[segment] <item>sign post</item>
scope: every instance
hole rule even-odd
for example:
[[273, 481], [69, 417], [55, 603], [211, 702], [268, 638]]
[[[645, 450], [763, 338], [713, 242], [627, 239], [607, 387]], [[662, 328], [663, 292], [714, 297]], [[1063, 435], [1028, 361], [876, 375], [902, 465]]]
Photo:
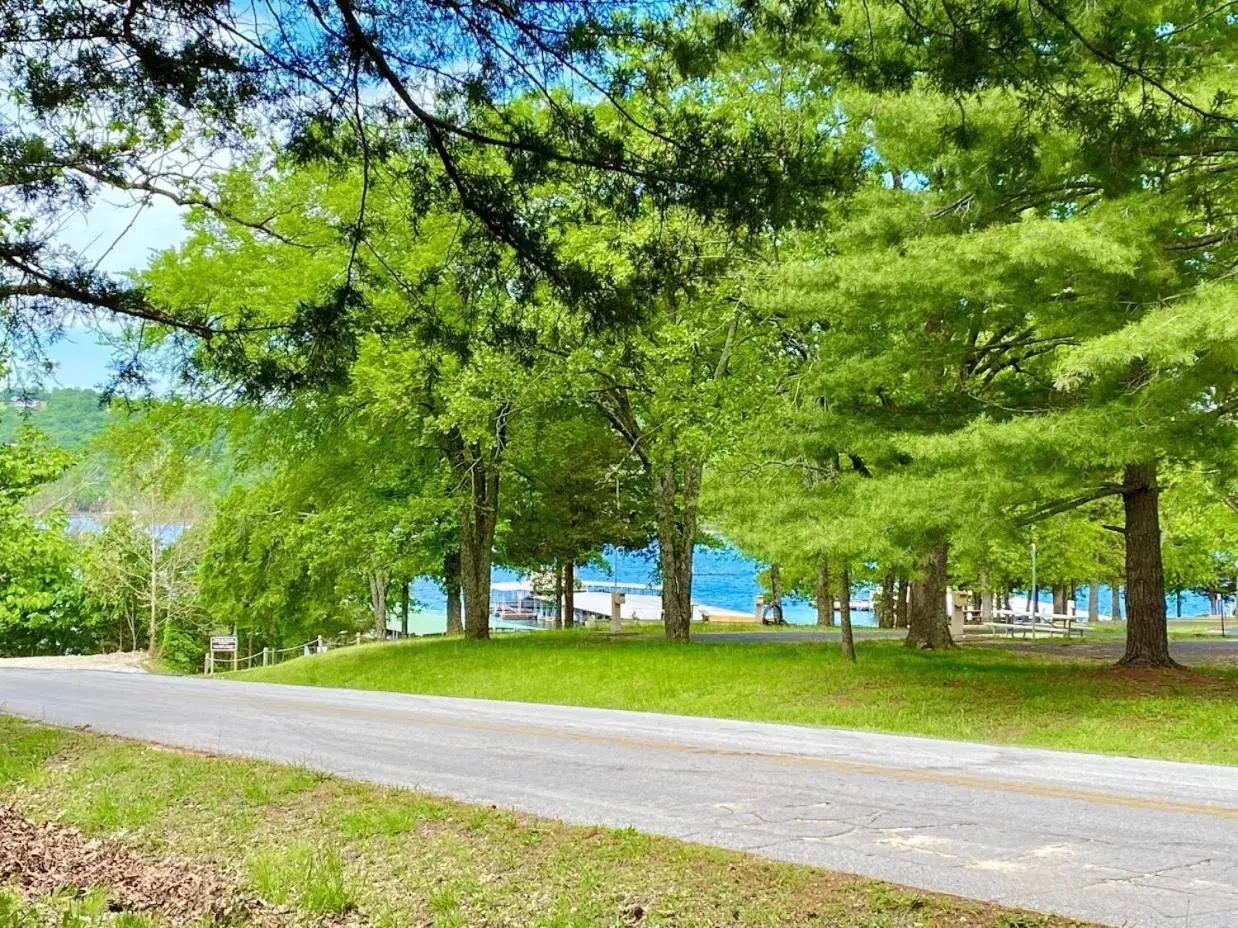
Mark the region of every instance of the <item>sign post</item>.
[[948, 589], [947, 593], [949, 609], [951, 638], [957, 643], [961, 642], [965, 635], [966, 610], [969, 604], [969, 599], [967, 593], [961, 591]]
[[622, 630], [621, 619], [621, 606], [625, 601], [626, 597], [624, 593], [617, 590], [611, 592], [611, 622], [610, 629], [612, 633], [618, 633]]
[[210, 649], [207, 656], [207, 673], [213, 673], [216, 653], [231, 655], [232, 663], [232, 670], [236, 670], [238, 666], [238, 639], [236, 634], [230, 635], [215, 635], [210, 637]]

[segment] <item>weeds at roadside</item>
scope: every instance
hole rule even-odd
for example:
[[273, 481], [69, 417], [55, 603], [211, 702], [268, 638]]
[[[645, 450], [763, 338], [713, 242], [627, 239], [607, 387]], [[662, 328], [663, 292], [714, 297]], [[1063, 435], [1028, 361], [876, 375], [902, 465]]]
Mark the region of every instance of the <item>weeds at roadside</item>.
[[[263, 921], [233, 920], [236, 927], [272, 924], [404, 928], [409, 926], [519, 928], [722, 926], [828, 925], [838, 928], [1062, 928], [1078, 925], [885, 884], [624, 830], [573, 826], [400, 790], [377, 788], [274, 765], [179, 752], [75, 732], [58, 732], [58, 752], [45, 728], [0, 716], [0, 737], [11, 776], [0, 788], [0, 803], [13, 802], [34, 820], [57, 819], [57, 828], [78, 827], [141, 856], [168, 853], [194, 863], [195, 872], [231, 873], [236, 889]], [[79, 901], [46, 898], [10, 905], [0, 928], [38, 928], [63, 922], [63, 928], [165, 928], [158, 922], [97, 913], [96, 897]], [[64, 908], [64, 919], [37, 921], [40, 905]]]

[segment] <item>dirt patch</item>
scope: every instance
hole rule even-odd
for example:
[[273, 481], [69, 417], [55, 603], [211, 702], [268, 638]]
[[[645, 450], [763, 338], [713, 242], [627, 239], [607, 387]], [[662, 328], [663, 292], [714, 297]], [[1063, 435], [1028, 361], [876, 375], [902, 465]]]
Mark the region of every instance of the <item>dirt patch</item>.
[[116, 652], [116, 653], [81, 655], [55, 655], [27, 657], [0, 658], [0, 669], [9, 667], [16, 668], [80, 670], [100, 670], [118, 672], [141, 673], [147, 672], [148, 655], [144, 652]]
[[1086, 672], [1082, 676], [1118, 685], [1122, 695], [1156, 696], [1169, 694], [1187, 687], [1193, 696], [1216, 698], [1232, 698], [1238, 695], [1238, 683], [1228, 678], [1186, 668], [1146, 668], [1114, 666]]
[[[1066, 644], [1059, 641], [999, 640], [967, 642], [969, 647], [993, 648], [1017, 653], [1030, 652], [1077, 662], [1094, 661], [1115, 662], [1122, 657], [1126, 646], [1122, 641], [1102, 641]], [[1238, 667], [1238, 637], [1217, 640], [1170, 640], [1169, 647], [1171, 656], [1182, 664], [1198, 666]]]
[[26, 898], [37, 898], [68, 887], [103, 889], [113, 911], [157, 916], [169, 925], [178, 926], [208, 922], [271, 928], [294, 924], [290, 912], [272, 907], [255, 897], [241, 892], [226, 874], [182, 858], [148, 859], [114, 842], [88, 838], [75, 829], [54, 824], [34, 824], [12, 807], [0, 807], [0, 880]]

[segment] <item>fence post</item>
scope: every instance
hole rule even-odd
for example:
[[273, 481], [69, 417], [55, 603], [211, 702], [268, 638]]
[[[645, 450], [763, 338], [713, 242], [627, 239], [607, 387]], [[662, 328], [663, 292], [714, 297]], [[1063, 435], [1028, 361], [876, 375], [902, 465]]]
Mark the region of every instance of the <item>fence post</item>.
[[211, 653], [208, 651], [204, 656], [204, 675], [209, 675], [211, 671]]
[[322, 635], [318, 635], [317, 638], [317, 653], [324, 653], [326, 650], [324, 639]]
[[268, 666], [269, 660], [269, 653], [270, 649], [269, 646], [264, 646], [262, 653], [262, 666]]
[[358, 631], [356, 634], [356, 639], [355, 644], [360, 645], [362, 641], [362, 633]]

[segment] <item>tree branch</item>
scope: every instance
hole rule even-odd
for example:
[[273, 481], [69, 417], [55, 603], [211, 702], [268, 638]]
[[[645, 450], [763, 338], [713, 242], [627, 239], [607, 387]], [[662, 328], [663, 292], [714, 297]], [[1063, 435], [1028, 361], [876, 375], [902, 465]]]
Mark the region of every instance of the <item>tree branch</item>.
[[1078, 28], [1062, 13], [1047, 0], [1034, 0], [1037, 4], [1059, 22], [1094, 56], [1118, 68], [1129, 75], [1154, 87], [1170, 99], [1207, 120], [1224, 122], [1233, 125], [1238, 125], [1238, 119], [1203, 109], [1169, 88], [1163, 83], [1140, 69], [1101, 49], [1088, 40]]
[[1122, 494], [1126, 490], [1125, 486], [1118, 484], [1104, 484], [1097, 488], [1074, 497], [1045, 504], [1017, 522], [1022, 526], [1074, 509], [1091, 502], [1108, 497]]

